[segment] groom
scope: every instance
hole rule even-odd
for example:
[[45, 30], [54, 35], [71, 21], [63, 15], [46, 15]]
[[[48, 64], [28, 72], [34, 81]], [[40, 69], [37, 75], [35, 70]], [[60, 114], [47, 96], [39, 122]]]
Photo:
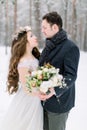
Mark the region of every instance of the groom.
[[42, 33], [45, 35], [46, 39], [46, 43], [45, 47], [42, 52], [40, 59], [40, 63], [39, 61], [40, 66], [44, 65], [44, 63], [49, 63], [57, 68], [60, 68], [60, 74], [62, 74], [64, 76], [67, 86], [64, 88], [55, 87], [51, 89], [50, 88], [50, 93], [47, 95], [41, 95], [41, 98], [44, 110], [44, 130], [65, 130], [66, 124], [67, 119], [70, 111], [73, 106], [74, 108], [75, 102], [75, 83], [77, 76], [78, 65], [80, 53], [78, 47], [71, 41], [67, 38], [67, 36], [66, 32], [62, 29], [63, 24], [61, 16], [56, 12], [52, 12], [43, 16], [42, 21]]

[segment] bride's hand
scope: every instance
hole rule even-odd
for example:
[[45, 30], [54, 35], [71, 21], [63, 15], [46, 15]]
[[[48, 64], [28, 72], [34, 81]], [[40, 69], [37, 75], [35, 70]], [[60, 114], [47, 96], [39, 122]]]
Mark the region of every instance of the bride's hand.
[[44, 93], [40, 94], [40, 98], [43, 102], [44, 101], [52, 97], [55, 93], [55, 92], [54, 88], [51, 88], [49, 89], [50, 93], [48, 94], [42, 94]]

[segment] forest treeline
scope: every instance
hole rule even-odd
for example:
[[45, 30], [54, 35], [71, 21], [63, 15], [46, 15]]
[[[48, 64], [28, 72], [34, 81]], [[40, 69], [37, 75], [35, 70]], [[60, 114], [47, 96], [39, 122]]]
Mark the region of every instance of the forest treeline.
[[61, 16], [63, 20], [63, 27], [68, 33], [68, 37], [74, 41], [81, 50], [86, 51], [87, 51], [87, 0], [0, 0], [0, 45], [5, 45], [6, 47], [11, 45], [12, 35], [19, 26], [31, 25], [33, 31], [38, 38], [39, 40], [39, 47], [42, 48], [44, 44], [43, 45], [44, 40], [43, 36], [41, 32], [41, 20], [43, 15], [48, 12], [53, 11], [57, 11]]

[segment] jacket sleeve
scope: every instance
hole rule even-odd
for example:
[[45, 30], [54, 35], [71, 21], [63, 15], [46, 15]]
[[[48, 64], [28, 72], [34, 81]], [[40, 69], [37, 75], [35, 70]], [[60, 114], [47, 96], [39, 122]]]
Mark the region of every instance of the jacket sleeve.
[[73, 46], [65, 55], [64, 60], [64, 71], [63, 76], [65, 79], [66, 87], [65, 88], [61, 88], [57, 87], [54, 88], [56, 93], [56, 97], [59, 97], [69, 89], [69, 88], [74, 86], [76, 78], [77, 78], [77, 74], [79, 59], [80, 55], [79, 50], [77, 46]]

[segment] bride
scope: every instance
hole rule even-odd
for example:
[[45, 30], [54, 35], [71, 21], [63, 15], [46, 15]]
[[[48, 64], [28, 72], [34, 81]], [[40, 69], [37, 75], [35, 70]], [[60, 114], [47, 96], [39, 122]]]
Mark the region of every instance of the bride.
[[[14, 92], [16, 93], [12, 101], [11, 105], [10, 105], [6, 114], [0, 126], [0, 130], [43, 130], [43, 110], [40, 101], [39, 95], [40, 95], [38, 91], [35, 91], [31, 93], [30, 94], [25, 86], [26, 80], [26, 76], [29, 72], [29, 70], [35, 70], [38, 66], [38, 60], [40, 55], [38, 50], [37, 47], [38, 44], [37, 39], [32, 33], [30, 27], [26, 26], [27, 27], [20, 28], [20, 29], [15, 35], [12, 43], [11, 52], [11, 57], [9, 66], [8, 81], [7, 87], [9, 94], [13, 94]], [[20, 86], [19, 84], [20, 82]]]

